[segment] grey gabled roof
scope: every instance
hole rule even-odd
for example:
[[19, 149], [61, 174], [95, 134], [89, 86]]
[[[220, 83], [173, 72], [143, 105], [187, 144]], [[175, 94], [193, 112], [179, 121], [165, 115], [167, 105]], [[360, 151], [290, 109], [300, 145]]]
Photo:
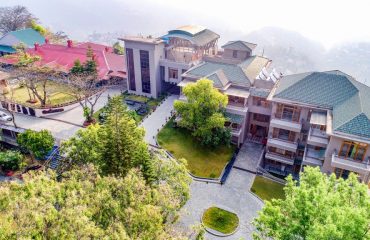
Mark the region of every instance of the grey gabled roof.
[[208, 29], [205, 29], [199, 32], [194, 34], [189, 34], [191, 33], [181, 30], [176, 29], [174, 30], [169, 31], [169, 33], [161, 37], [161, 39], [165, 40], [173, 37], [185, 39], [189, 41], [193, 44], [197, 46], [203, 46], [219, 38], [221, 36], [216, 33]]
[[[252, 83], [261, 70], [269, 61], [269, 59], [263, 57], [257, 56], [253, 56], [238, 64], [225, 63], [219, 62], [215, 62], [208, 60], [190, 69], [184, 73], [184, 76], [189, 76], [194, 77], [199, 79], [202, 78], [207, 77], [214, 81], [215, 86], [218, 87], [219, 83], [220, 77], [216, 78], [216, 75], [219, 75], [221, 70], [223, 75], [221, 75], [226, 77], [227, 81], [234, 85], [245, 87], [251, 87]], [[215, 75], [213, 74], [218, 73]]]
[[363, 84], [357, 81], [352, 77], [340, 71], [329, 71], [325, 72], [312, 72], [297, 74], [286, 76], [279, 80], [273, 98], [277, 98], [284, 99], [296, 102], [308, 104], [333, 110], [333, 131], [335, 131], [367, 138], [370, 138], [370, 87]]
[[239, 40], [235, 41], [230, 41], [223, 45], [222, 48], [226, 49], [239, 50], [245, 51], [246, 50], [251, 51], [255, 49], [257, 45], [257, 44], [247, 42]]

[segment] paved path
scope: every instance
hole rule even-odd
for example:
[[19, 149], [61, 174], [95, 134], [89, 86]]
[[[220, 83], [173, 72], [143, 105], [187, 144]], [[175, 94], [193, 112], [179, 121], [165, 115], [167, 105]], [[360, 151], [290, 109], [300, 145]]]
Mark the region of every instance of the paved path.
[[[232, 211], [238, 214], [240, 222], [239, 230], [232, 236], [224, 238], [219, 238], [206, 233], [206, 239], [223, 239], [227, 240], [244, 239], [252, 239], [252, 233], [254, 229], [251, 223], [253, 219], [257, 216], [257, 212], [262, 208], [263, 203], [253, 195], [249, 191], [254, 179], [255, 175], [251, 173], [233, 168], [225, 185], [223, 185], [199, 182], [194, 181], [191, 185], [191, 198], [182, 209], [179, 224], [182, 227], [189, 227], [200, 223], [201, 216], [204, 210], [212, 206], [218, 206]], [[260, 148], [251, 148], [248, 146], [244, 146], [244, 150], [248, 149], [248, 153], [243, 151], [237, 155], [237, 162], [244, 165], [243, 161], [248, 161], [261, 153], [262, 149]]]
[[236, 167], [248, 170], [254, 172], [256, 172], [256, 170], [260, 156], [261, 156], [263, 146], [260, 144], [255, 143], [251, 142], [245, 142], [240, 149], [238, 156], [235, 163], [234, 162], [234, 167]]
[[149, 144], [156, 145], [155, 139], [154, 138], [157, 134], [158, 132], [167, 121], [167, 119], [171, 116], [171, 112], [174, 108], [173, 105], [175, 100], [178, 99], [178, 95], [171, 95], [150, 115], [140, 124], [145, 130], [146, 131], [144, 140]]

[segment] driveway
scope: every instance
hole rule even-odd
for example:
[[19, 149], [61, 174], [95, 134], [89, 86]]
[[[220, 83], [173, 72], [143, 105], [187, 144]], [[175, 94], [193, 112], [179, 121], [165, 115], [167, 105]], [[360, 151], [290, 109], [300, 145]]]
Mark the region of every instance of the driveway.
[[155, 111], [150, 115], [146, 118], [145, 117], [144, 121], [139, 125], [145, 129], [145, 138], [144, 138], [147, 143], [154, 145], [156, 145], [155, 137], [160, 129], [162, 128], [162, 125], [166, 124], [166, 123], [171, 115], [171, 111], [174, 109], [173, 105], [175, 100], [177, 100], [179, 96], [177, 95], [171, 95], [158, 107], [157, 107]]
[[[252, 234], [254, 229], [251, 223], [256, 216], [258, 211], [262, 208], [263, 203], [253, 195], [249, 191], [254, 179], [255, 175], [249, 172], [233, 168], [225, 184], [223, 185], [193, 181], [191, 185], [191, 197], [182, 210], [179, 222], [179, 226], [186, 228], [200, 223], [201, 216], [204, 210], [212, 206], [216, 206], [230, 210], [238, 214], [240, 222], [239, 230], [232, 236], [221, 238], [206, 233], [206, 239], [223, 239], [227, 240], [244, 239], [252, 239]], [[248, 165], [245, 163], [251, 160], [256, 161], [253, 157], [257, 156], [259, 157], [262, 150], [260, 147], [252, 147], [246, 142], [242, 148], [244, 150], [238, 154], [236, 162], [242, 166]], [[248, 152], [243, 151], [248, 150]]]

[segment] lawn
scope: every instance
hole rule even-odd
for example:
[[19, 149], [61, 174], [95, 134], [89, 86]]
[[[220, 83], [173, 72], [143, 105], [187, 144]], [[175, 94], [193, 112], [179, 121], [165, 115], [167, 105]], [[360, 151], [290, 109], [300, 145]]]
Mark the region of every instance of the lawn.
[[[71, 91], [69, 86], [65, 84], [61, 84], [53, 81], [48, 81], [46, 87], [47, 94], [49, 95], [49, 99], [47, 100], [47, 104], [49, 104], [53, 106], [56, 105], [71, 102], [75, 100], [74, 96], [68, 93], [71, 92]], [[36, 104], [31, 104], [27, 102], [29, 99], [29, 95], [26, 87], [19, 87], [14, 89], [13, 96], [14, 101], [18, 103], [23, 105], [40, 107], [40, 102], [34, 103]], [[9, 100], [11, 98], [11, 94], [9, 93], [5, 95]], [[39, 87], [37, 88], [40, 94], [43, 94], [41, 89], [43, 88]]]
[[174, 123], [171, 119], [158, 134], [157, 138], [159, 145], [166, 149], [178, 159], [183, 158], [187, 160], [189, 171], [193, 174], [200, 177], [208, 177], [215, 178], [219, 177], [223, 169], [232, 156], [235, 150], [235, 146], [231, 145], [230, 147], [224, 146], [220, 146], [215, 148], [211, 148], [203, 146], [195, 139], [191, 136], [190, 132], [182, 128], [174, 128]]
[[202, 217], [202, 221], [205, 226], [212, 229], [225, 234], [229, 234], [235, 231], [235, 230], [238, 226], [239, 222], [239, 220], [236, 214], [230, 212], [220, 208], [216, 207], [212, 207], [207, 209], [204, 213]]
[[277, 199], [283, 199], [284, 197], [284, 190], [283, 192], [284, 185], [281, 184], [271, 180], [257, 175], [255, 179], [251, 188], [251, 191], [261, 198], [261, 199], [270, 201], [270, 200], [274, 198]]

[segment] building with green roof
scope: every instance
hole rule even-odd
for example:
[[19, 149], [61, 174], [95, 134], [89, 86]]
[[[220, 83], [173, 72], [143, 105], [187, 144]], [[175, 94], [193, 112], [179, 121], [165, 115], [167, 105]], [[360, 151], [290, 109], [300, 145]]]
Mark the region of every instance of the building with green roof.
[[370, 177], [370, 96], [370, 87], [358, 81], [352, 77], [338, 70], [322, 72], [310, 72], [290, 75], [282, 77], [276, 84], [269, 95], [268, 100], [272, 102], [273, 107], [267, 144], [265, 168], [271, 172], [283, 175], [292, 174], [298, 174], [306, 165], [318, 166], [326, 173], [334, 173], [339, 177], [348, 177], [349, 172], [355, 172], [363, 182], [369, 183]]
[[34, 47], [35, 42], [36, 43], [40, 45], [44, 44], [45, 40], [45, 38], [38, 32], [33, 29], [29, 28], [25, 29], [23, 29], [9, 32], [0, 38], [0, 55], [9, 54], [15, 53], [16, 51], [14, 47], [15, 46], [21, 43], [25, 45], [28, 49]]

